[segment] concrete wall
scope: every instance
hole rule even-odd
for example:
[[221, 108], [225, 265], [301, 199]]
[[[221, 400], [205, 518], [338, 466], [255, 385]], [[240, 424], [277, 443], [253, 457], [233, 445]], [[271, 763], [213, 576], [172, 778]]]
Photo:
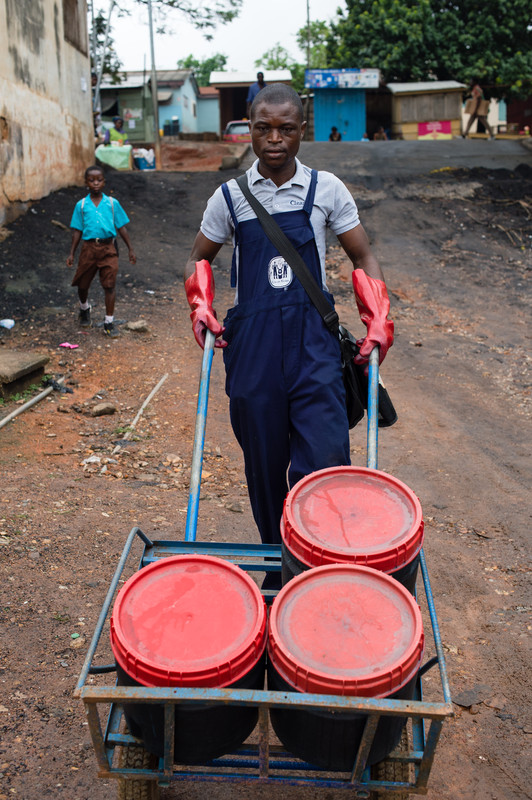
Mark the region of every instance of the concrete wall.
[[128, 135], [128, 140], [130, 144], [154, 142], [154, 131], [153, 108], [151, 94], [146, 85], [138, 89], [124, 90], [118, 94], [119, 114], [124, 118], [124, 125], [123, 129]]
[[29, 201], [40, 198], [63, 186], [82, 183], [84, 169], [94, 161], [94, 144], [91, 101], [90, 66], [88, 48], [86, 0], [0, 0], [0, 223], [8, 221], [19, 213]]

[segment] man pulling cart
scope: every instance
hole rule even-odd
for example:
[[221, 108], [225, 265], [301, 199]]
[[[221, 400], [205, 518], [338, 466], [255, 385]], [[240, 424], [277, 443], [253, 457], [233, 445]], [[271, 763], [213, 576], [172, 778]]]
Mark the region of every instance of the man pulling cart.
[[[235, 180], [219, 187], [209, 201], [185, 269], [185, 286], [195, 338], [202, 348], [207, 328], [216, 336], [216, 346], [223, 348], [232, 427], [243, 451], [251, 507], [263, 543], [279, 544], [281, 511], [288, 489], [306, 475], [319, 469], [350, 464], [349, 432], [341, 370], [340, 347], [282, 255], [271, 242]], [[253, 149], [258, 158], [246, 174], [249, 191], [262, 203], [297, 250], [330, 303], [334, 302], [325, 285], [325, 232], [329, 226], [353, 264], [353, 283], [357, 305], [368, 334], [361, 342], [357, 363], [366, 364], [373, 347], [378, 346], [381, 363], [393, 341], [393, 323], [388, 317], [390, 306], [383, 275], [359, 218], [357, 206], [346, 186], [332, 173], [311, 170], [296, 158], [306, 125], [299, 95], [287, 85], [270, 84], [261, 91], [252, 105], [250, 125]], [[221, 324], [213, 307], [215, 290], [211, 264], [229, 235], [234, 242], [231, 284], [236, 290], [235, 304]]]

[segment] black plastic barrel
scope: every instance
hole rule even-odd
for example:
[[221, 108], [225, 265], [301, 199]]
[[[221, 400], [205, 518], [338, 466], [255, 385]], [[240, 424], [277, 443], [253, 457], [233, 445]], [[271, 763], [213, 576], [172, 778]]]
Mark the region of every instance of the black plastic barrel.
[[[268, 688], [274, 690], [368, 698], [412, 699], [424, 648], [424, 635], [419, 607], [407, 589], [388, 575], [371, 568], [347, 565], [330, 565], [311, 569], [296, 577], [283, 587], [271, 605], [268, 647]], [[287, 750], [312, 765], [329, 770], [349, 771], [353, 768], [368, 714], [325, 709], [271, 708], [270, 716], [273, 729]], [[372, 764], [384, 759], [398, 744], [407, 718], [381, 715], [366, 763]]]
[[[265, 603], [256, 584], [243, 570], [227, 561], [213, 557], [192, 554], [161, 559], [139, 571], [126, 582], [118, 594], [111, 619], [111, 645], [117, 662], [118, 685], [157, 687], [203, 687], [260, 689], [264, 688], [266, 632], [267, 624]], [[241, 745], [257, 724], [258, 708], [207, 704], [195, 705], [185, 703], [175, 704], [175, 739], [174, 756], [176, 763], [197, 764], [217, 757]], [[124, 714], [131, 733], [142, 740], [147, 750], [159, 756], [164, 754], [164, 706], [133, 702], [124, 704]]]

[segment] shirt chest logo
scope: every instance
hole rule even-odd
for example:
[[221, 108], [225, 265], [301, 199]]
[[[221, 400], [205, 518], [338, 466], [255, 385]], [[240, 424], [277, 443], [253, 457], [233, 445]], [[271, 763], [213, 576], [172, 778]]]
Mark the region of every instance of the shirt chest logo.
[[268, 278], [270, 285], [274, 288], [284, 288], [291, 284], [293, 277], [293, 273], [291, 268], [282, 256], [278, 256], [271, 259], [268, 265]]

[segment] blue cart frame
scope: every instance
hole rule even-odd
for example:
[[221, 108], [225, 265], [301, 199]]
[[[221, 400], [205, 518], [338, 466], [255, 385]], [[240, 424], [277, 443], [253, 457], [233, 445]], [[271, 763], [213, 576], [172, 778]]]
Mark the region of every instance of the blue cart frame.
[[[114, 671], [114, 665], [99, 667], [93, 661], [120, 580], [134, 542], [140, 539], [144, 545], [138, 569], [163, 558], [192, 552], [212, 555], [228, 559], [249, 573], [281, 571], [281, 548], [273, 545], [195, 542], [213, 338], [211, 334], [204, 352], [200, 385], [185, 540], [152, 540], [138, 527], [133, 528], [128, 537], [105, 599], [74, 694], [84, 702], [100, 777], [149, 781], [162, 787], [180, 781], [248, 783], [348, 789], [355, 798], [403, 795], [407, 793], [426, 794], [432, 765], [443, 722], [453, 711], [443, 649], [424, 552], [420, 552], [420, 564], [426, 605], [430, 618], [435, 655], [421, 668], [414, 698], [410, 701], [262, 690], [195, 688], [160, 688], [90, 685], [89, 675]], [[273, 707], [358, 712], [366, 716], [364, 732], [350, 773], [336, 773], [319, 769], [296, 758], [282, 748], [270, 744], [269, 709]], [[175, 718], [174, 705], [181, 703], [189, 705], [226, 704], [257, 707], [258, 711], [257, 744], [246, 743], [235, 752], [198, 766], [183, 766], [173, 764]], [[164, 705], [164, 754], [151, 769], [137, 769], [118, 765], [117, 752], [122, 748], [143, 746], [141, 741], [123, 731], [123, 706], [129, 702]], [[376, 780], [366, 763], [380, 716], [402, 716], [411, 719], [411, 749], [397, 749], [388, 756], [386, 763], [410, 766], [411, 780]], [[378, 363], [375, 350], [370, 360], [368, 415], [368, 467], [377, 468], [377, 413]], [[423, 702], [421, 676], [436, 663], [439, 668], [442, 700], [438, 702]], [[107, 706], [105, 731], [101, 725], [100, 706]], [[265, 600], [270, 603], [276, 592], [264, 591]]]

